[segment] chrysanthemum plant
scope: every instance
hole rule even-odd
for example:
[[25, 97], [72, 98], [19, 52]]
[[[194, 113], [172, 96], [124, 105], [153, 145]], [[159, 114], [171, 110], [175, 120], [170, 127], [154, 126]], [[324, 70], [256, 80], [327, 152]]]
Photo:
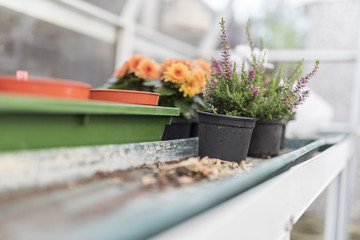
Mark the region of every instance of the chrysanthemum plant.
[[202, 110], [206, 109], [202, 94], [206, 81], [206, 75], [210, 75], [210, 65], [206, 60], [198, 59], [191, 61], [184, 59], [179, 59], [171, 58], [166, 60], [159, 66], [156, 62], [138, 55], [133, 55], [128, 61], [124, 63], [122, 67], [116, 71], [113, 78], [109, 79], [107, 87], [113, 89], [123, 89], [143, 91], [155, 92], [160, 94], [159, 105], [171, 107], [179, 107], [181, 116], [189, 119], [197, 115], [196, 110]]
[[164, 61], [161, 66], [160, 75], [162, 82], [161, 86], [156, 88], [154, 91], [161, 94], [159, 104], [163, 106], [178, 107], [182, 116], [189, 119], [197, 115], [197, 110], [205, 110], [206, 106], [203, 99], [202, 92], [205, 86], [206, 80], [206, 75], [211, 75], [206, 72], [210, 72], [210, 64], [206, 61], [198, 59], [191, 62], [185, 59], [179, 59], [171, 58]]
[[221, 50], [222, 60], [220, 64], [217, 60], [212, 60], [212, 67], [211, 76], [208, 80], [204, 92], [204, 98], [210, 110], [215, 113], [236, 116], [251, 117], [263, 120], [276, 120], [293, 114], [298, 105], [302, 104], [309, 95], [309, 91], [304, 89], [309, 80], [316, 72], [320, 61], [317, 61], [312, 72], [302, 77], [296, 82], [302, 62], [300, 61], [295, 72], [288, 77], [283, 77], [283, 68], [268, 81], [265, 80], [264, 74], [263, 61], [259, 61], [254, 58], [251, 69], [246, 70], [243, 62], [240, 76], [236, 72], [236, 62], [233, 67], [230, 61], [229, 45], [226, 34], [225, 21], [222, 19], [220, 23], [222, 33], [221, 37], [222, 41], [222, 48]]

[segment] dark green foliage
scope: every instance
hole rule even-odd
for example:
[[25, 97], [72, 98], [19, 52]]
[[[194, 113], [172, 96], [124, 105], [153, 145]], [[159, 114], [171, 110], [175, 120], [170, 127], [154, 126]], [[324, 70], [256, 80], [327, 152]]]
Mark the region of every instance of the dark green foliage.
[[180, 109], [180, 115], [188, 119], [192, 118], [197, 116], [197, 110], [202, 110], [202, 111], [206, 110], [205, 102], [201, 94], [196, 95], [192, 98], [188, 97], [184, 97], [182, 93], [177, 90], [179, 89], [175, 88], [173, 84], [165, 82], [161, 87], [155, 88], [154, 92], [161, 94], [159, 101], [160, 106], [172, 107], [176, 107]]
[[158, 80], [154, 79], [146, 79], [137, 77], [134, 73], [132, 73], [120, 79], [117, 79], [116, 83], [108, 87], [110, 89], [118, 89], [144, 91], [153, 92], [155, 85], [153, 84], [146, 84], [153, 81], [159, 82]]

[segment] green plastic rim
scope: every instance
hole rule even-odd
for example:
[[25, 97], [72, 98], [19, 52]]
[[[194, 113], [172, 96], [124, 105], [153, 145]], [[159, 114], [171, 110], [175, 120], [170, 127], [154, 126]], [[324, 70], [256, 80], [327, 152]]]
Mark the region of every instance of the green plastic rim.
[[179, 116], [179, 109], [176, 108], [153, 106], [149, 106], [133, 104], [115, 103], [99, 101], [80, 101], [56, 99], [24, 96], [8, 94], [0, 94], [0, 112], [31, 112], [54, 113], [66, 113], [89, 114], [127, 114], [150, 115]]

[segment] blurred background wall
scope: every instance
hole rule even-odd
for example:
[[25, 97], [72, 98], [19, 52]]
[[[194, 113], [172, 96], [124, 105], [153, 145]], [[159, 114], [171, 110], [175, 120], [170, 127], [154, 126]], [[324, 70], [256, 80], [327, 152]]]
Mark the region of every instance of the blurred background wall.
[[14, 75], [17, 70], [23, 69], [29, 71], [30, 75], [36, 76], [62, 78], [77, 80], [88, 82], [94, 85], [101, 85], [103, 81], [109, 77], [113, 70], [113, 64], [115, 52], [115, 45], [101, 41], [38, 19], [12, 10], [5, 7], [0, 7], [0, 73]]

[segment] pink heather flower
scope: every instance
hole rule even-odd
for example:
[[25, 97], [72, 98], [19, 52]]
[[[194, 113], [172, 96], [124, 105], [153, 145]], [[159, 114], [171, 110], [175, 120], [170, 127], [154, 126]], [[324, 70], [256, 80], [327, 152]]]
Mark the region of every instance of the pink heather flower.
[[259, 86], [255, 86], [251, 84], [249, 84], [249, 85], [245, 87], [245, 88], [247, 92], [251, 91], [251, 94], [254, 98], [255, 100], [258, 96], [258, 95], [261, 91]]
[[212, 75], [213, 79], [214, 78], [220, 79], [222, 75], [223, 70], [220, 64], [217, 60], [212, 60], [212, 65], [214, 72], [215, 75]]
[[224, 75], [223, 75], [227, 82], [230, 82], [232, 74], [230, 59], [229, 46], [226, 33], [225, 21], [222, 19], [220, 23], [222, 35], [221, 34], [222, 42], [222, 47], [221, 52], [222, 60], [222, 64], [224, 68]]
[[254, 80], [255, 76], [255, 71], [253, 69], [249, 69], [247, 79], [248, 77], [248, 81], [250, 81], [250, 82]]
[[298, 105], [302, 105], [306, 99], [307, 98], [309, 97], [310, 91], [308, 90], [304, 90], [304, 89], [311, 78], [315, 75], [318, 70], [319, 66], [319, 61], [316, 61], [316, 63], [314, 69], [309, 73], [298, 80], [296, 86], [291, 90], [289, 94], [287, 94], [286, 98], [282, 98], [282, 101], [285, 101], [289, 108], [291, 112], [292, 111], [297, 108]]

